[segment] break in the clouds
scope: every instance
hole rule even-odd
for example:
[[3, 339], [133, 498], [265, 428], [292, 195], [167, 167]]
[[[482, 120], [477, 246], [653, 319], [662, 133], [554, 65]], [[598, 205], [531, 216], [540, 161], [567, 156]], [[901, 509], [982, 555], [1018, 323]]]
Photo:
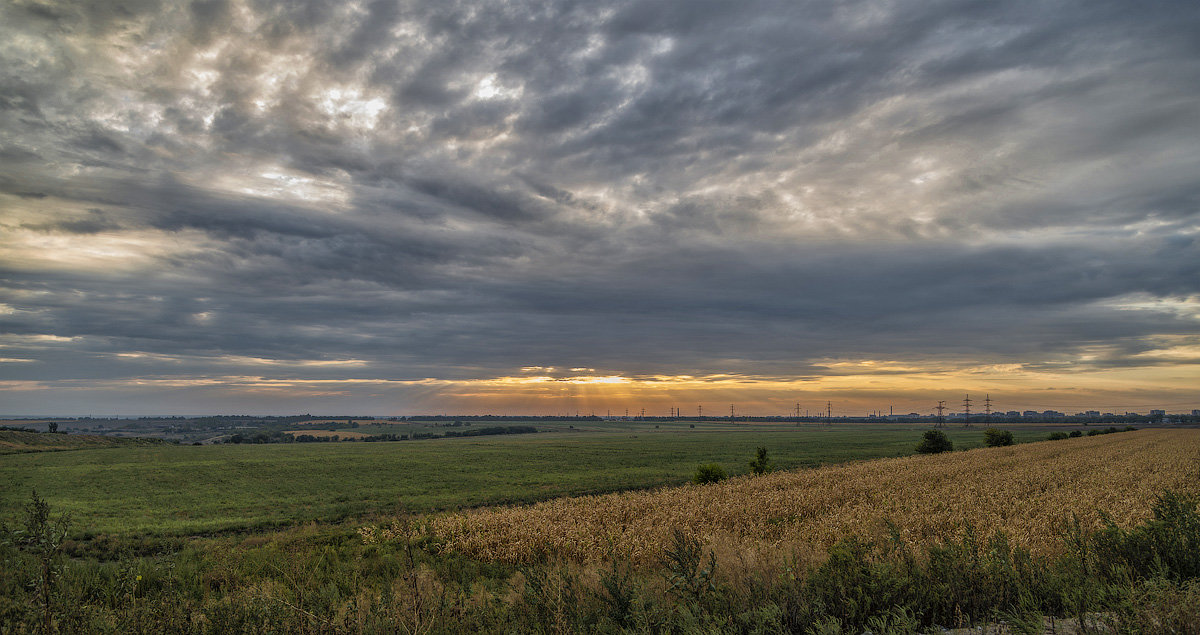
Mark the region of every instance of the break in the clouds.
[[8, 413], [283, 411], [567, 411], [710, 400], [775, 414], [806, 398], [927, 410], [936, 391], [987, 390], [1006, 397], [1006, 407], [1186, 405], [1200, 381], [1200, 6], [1194, 2], [698, 2], [311, 1], [71, 2], [17, 0], [0, 5], [0, 386]]

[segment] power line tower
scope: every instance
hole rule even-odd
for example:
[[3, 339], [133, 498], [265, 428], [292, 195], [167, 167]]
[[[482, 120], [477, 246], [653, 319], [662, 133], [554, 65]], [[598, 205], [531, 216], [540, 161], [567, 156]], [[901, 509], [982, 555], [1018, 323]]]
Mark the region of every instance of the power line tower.
[[796, 402], [795, 407], [795, 419], [796, 419], [798, 423], [800, 419], [800, 404]]
[[991, 410], [991, 406], [990, 393], [985, 396], [985, 423], [990, 423]]
[[970, 426], [970, 406], [972, 401], [969, 397], [968, 393], [963, 400], [964, 410], [964, 422], [965, 426]]
[[731, 403], [730, 410], [730, 420], [732, 423], [735, 419], [734, 409], [734, 405], [732, 404]]
[[945, 421], [944, 413], [945, 405], [945, 401], [941, 399], [938, 403], [936, 407], [937, 413], [937, 419], [935, 425], [936, 428], [944, 427]]
[[832, 425], [831, 412], [831, 402], [827, 402], [827, 425]]
[[702, 405], [698, 405], [698, 419], [702, 419], [703, 416], [702, 411]]

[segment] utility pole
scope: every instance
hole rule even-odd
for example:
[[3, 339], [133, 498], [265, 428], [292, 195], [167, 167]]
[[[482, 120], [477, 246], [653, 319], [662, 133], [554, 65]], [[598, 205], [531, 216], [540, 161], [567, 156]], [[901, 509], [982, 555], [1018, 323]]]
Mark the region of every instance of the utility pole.
[[937, 413], [937, 420], [935, 426], [936, 428], [944, 427], [945, 419], [943, 414], [945, 407], [945, 401], [941, 399], [936, 407]]
[[698, 419], [702, 419], [703, 415], [702, 414], [702, 405], [698, 405]]
[[970, 427], [970, 406], [972, 402], [969, 397], [969, 394], [966, 394], [963, 402], [964, 406], [964, 422], [965, 426]]

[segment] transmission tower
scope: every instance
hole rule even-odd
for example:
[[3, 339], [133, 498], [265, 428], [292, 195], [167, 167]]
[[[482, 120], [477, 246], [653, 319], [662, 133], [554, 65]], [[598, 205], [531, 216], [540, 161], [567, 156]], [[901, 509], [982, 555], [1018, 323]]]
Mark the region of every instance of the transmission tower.
[[827, 402], [827, 425], [831, 425], [832, 424], [831, 413], [831, 402]]
[[734, 406], [735, 405], [731, 404], [730, 409], [730, 422], [734, 421], [735, 417], [734, 410]]
[[936, 422], [935, 427], [939, 428], [944, 427], [945, 419], [943, 414], [945, 407], [945, 401], [941, 399], [938, 403], [936, 407], [937, 413], [937, 418]]
[[991, 406], [990, 393], [985, 396], [985, 423], [990, 423], [991, 410]]
[[963, 400], [964, 410], [964, 422], [965, 426], [970, 426], [970, 406], [972, 401], [969, 397], [968, 393]]
[[702, 414], [702, 405], [698, 405], [698, 419], [702, 419], [703, 415]]

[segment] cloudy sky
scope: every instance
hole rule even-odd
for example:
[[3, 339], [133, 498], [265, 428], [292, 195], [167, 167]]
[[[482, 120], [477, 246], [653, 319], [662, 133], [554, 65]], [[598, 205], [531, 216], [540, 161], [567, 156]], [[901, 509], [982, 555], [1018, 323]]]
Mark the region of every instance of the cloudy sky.
[[930, 411], [937, 401], [990, 396], [1000, 409], [1200, 409], [1200, 3], [1104, 1], [609, 1], [206, 0], [197, 2], [12, 0], [0, 4], [0, 410], [5, 414], [576, 412], [689, 412], [778, 414], [801, 409]]

